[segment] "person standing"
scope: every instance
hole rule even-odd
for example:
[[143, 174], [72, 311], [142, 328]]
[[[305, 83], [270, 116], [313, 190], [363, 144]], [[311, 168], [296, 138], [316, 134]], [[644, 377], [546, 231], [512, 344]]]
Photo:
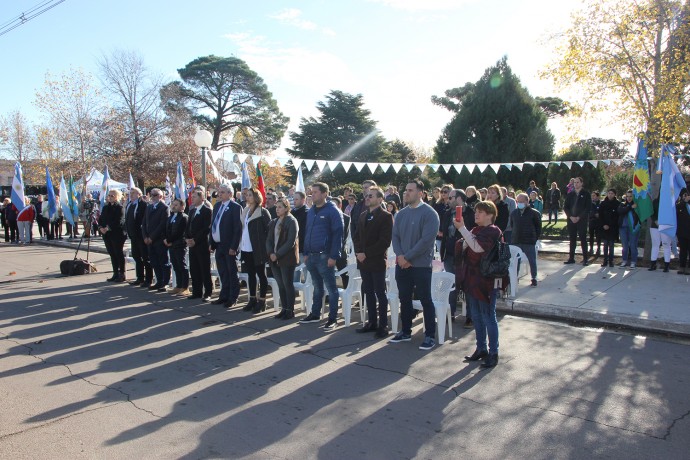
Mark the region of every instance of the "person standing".
[[531, 191], [529, 195], [529, 205], [540, 213], [540, 217], [542, 215], [543, 211], [543, 202], [540, 196], [535, 191]]
[[17, 218], [18, 210], [11, 201], [10, 198], [5, 198], [3, 212], [5, 220], [5, 238], [6, 242], [17, 243], [19, 238], [18, 234], [19, 234]]
[[502, 196], [504, 201], [508, 207], [508, 222], [506, 226], [505, 230], [502, 229], [504, 233], [504, 237], [506, 241], [511, 241], [512, 226], [511, 225], [510, 216], [517, 208], [517, 203], [515, 197], [515, 193], [512, 191], [509, 192], [506, 187], [501, 187]]
[[205, 199], [204, 191], [194, 189], [192, 193], [192, 205], [185, 233], [186, 244], [189, 249], [189, 261], [192, 286], [192, 293], [189, 299], [201, 299], [205, 302], [209, 301], [213, 290], [210, 268], [209, 233], [211, 225], [212, 213], [210, 205]]
[[98, 219], [98, 230], [102, 235], [105, 246], [110, 257], [113, 270], [113, 276], [106, 280], [110, 282], [123, 282], [126, 280], [125, 269], [125, 258], [123, 249], [126, 238], [125, 231], [123, 225], [124, 211], [120, 201], [122, 194], [119, 190], [108, 190], [106, 198], [107, 202], [104, 206]]
[[362, 280], [362, 290], [366, 298], [368, 317], [368, 322], [355, 331], [359, 333], [374, 332], [377, 338], [385, 338], [388, 334], [388, 300], [386, 294], [387, 249], [391, 246], [392, 238], [393, 220], [392, 215], [381, 207], [384, 197], [383, 192], [377, 187], [370, 187], [368, 194], [364, 197], [367, 211], [360, 214], [357, 231], [353, 236], [353, 241], [357, 264]]
[[31, 244], [31, 231], [36, 214], [34, 206], [32, 205], [28, 196], [25, 199], [25, 208], [18, 213], [16, 220], [19, 233], [18, 239], [21, 244]]
[[546, 194], [546, 202], [548, 206], [548, 216], [549, 220], [548, 223], [551, 224], [551, 219], [553, 214], [554, 220], [555, 225], [558, 221], [558, 214], [560, 209], [560, 205], [561, 193], [558, 187], [556, 182], [552, 182], [551, 187]]
[[532, 192], [535, 192], [538, 197], [541, 193], [540, 189], [536, 186], [536, 182], [534, 180], [530, 180], [529, 186], [526, 191], [525, 193], [529, 196], [531, 196]]
[[144, 242], [144, 237], [142, 231], [142, 225], [144, 217], [146, 213], [147, 205], [142, 196], [141, 190], [136, 187], [130, 188], [130, 200], [127, 204], [125, 218], [125, 226], [127, 234], [130, 240], [130, 248], [131, 256], [134, 260], [136, 279], [129, 284], [136, 286], [148, 287], [152, 284], [153, 273], [148, 254], [148, 247]]
[[604, 267], [608, 266], [613, 268], [614, 248], [615, 242], [619, 235], [618, 224], [618, 207], [621, 205], [616, 196], [616, 190], [612, 188], [607, 191], [607, 195], [599, 207], [599, 215], [601, 226], [601, 233], [604, 249], [603, 253], [604, 257], [601, 266]]
[[275, 208], [277, 198], [277, 194], [274, 192], [270, 192], [266, 193], [266, 209], [268, 210], [270, 219], [273, 219], [277, 217], [276, 211]]
[[142, 224], [142, 235], [147, 246], [149, 258], [152, 268], [156, 278], [156, 284], [148, 287], [151, 290], [156, 290], [164, 293], [170, 280], [170, 266], [167, 248], [163, 243], [167, 221], [169, 216], [169, 208], [162, 199], [164, 194], [160, 189], [155, 188], [150, 191], [151, 202], [147, 207]]
[[219, 277], [221, 281], [221, 289], [218, 298], [210, 303], [218, 305], [223, 305], [227, 308], [231, 308], [236, 304], [239, 293], [239, 280], [237, 274], [237, 255], [242, 235], [242, 229], [241, 212], [243, 208], [233, 200], [233, 190], [231, 186], [226, 184], [220, 184], [218, 191], [218, 199], [213, 209], [210, 244], [210, 250], [215, 252], [215, 256]]
[[[594, 254], [597, 258], [601, 253], [601, 229], [600, 214], [599, 214], [601, 202], [600, 197], [600, 193], [594, 190], [591, 194], [591, 205], [588, 222], [589, 236], [589, 255]], [[597, 246], [596, 253], [594, 253], [594, 245], [595, 241]]]
[[[248, 276], [248, 285], [249, 297], [247, 305], [243, 306], [243, 311], [250, 311], [257, 313], [265, 311], [266, 307], [267, 279], [265, 267], [268, 260], [268, 255], [266, 251], [266, 242], [268, 235], [268, 225], [271, 220], [269, 211], [262, 207], [263, 197], [256, 188], [249, 188], [244, 191], [246, 206], [241, 212], [242, 234], [240, 245], [241, 257], [244, 271]], [[259, 292], [257, 298], [257, 276], [259, 280]], [[275, 208], [275, 201], [272, 207]], [[272, 195], [268, 193], [267, 197]]]
[[[430, 206], [422, 201], [424, 183], [417, 179], [409, 182], [406, 186], [403, 199], [406, 206], [398, 212], [393, 226], [392, 243], [396, 258], [396, 268], [395, 277], [399, 293], [402, 328], [389, 342], [396, 343], [411, 340], [413, 313], [413, 294], [421, 301], [424, 317], [425, 337], [419, 349], [430, 350], [435, 347], [436, 320], [435, 309], [431, 295], [432, 263], [436, 238], [440, 224], [438, 213]], [[446, 327], [443, 323], [439, 327]]]
[[505, 231], [509, 223], [510, 211], [507, 204], [504, 199], [502, 188], [497, 184], [493, 184], [487, 188], [486, 200], [493, 202], [497, 209], [497, 216], [495, 220], [495, 225], [503, 232]]
[[639, 218], [635, 210], [638, 207], [634, 201], [632, 190], [627, 190], [625, 199], [618, 208], [619, 222], [619, 229], [622, 247], [622, 260], [619, 266], [624, 267], [628, 266], [633, 269], [636, 268], [636, 264], [638, 256], [638, 250], [637, 246], [641, 225]]
[[[486, 368], [494, 367], [498, 364], [499, 338], [499, 331], [496, 316], [496, 300], [498, 293], [497, 280], [492, 277], [488, 277], [481, 274], [480, 263], [484, 253], [489, 252], [502, 238], [501, 231], [494, 223], [498, 212], [493, 201], [481, 201], [475, 207], [475, 221], [477, 225], [471, 231], [466, 228], [462, 219], [453, 223], [464, 238], [462, 253], [464, 278], [456, 283], [461, 285], [466, 297], [467, 303], [472, 315], [476, 337], [476, 347], [472, 355], [466, 356], [465, 360], [471, 362], [483, 360], [481, 367]], [[487, 348], [487, 335], [488, 337], [488, 351]]]
[[358, 220], [361, 213], [366, 211], [367, 208], [365, 202], [364, 198], [368, 193], [369, 189], [372, 187], [377, 187], [377, 183], [372, 180], [366, 180], [362, 182], [363, 197], [354, 205], [351, 214], [350, 212], [351, 220], [351, 226], [350, 230], [354, 233], [357, 229]]
[[583, 181], [581, 177], [573, 178], [573, 190], [567, 195], [563, 206], [567, 219], [567, 227], [569, 235], [570, 247], [569, 258], [564, 264], [575, 264], [575, 252], [578, 239], [580, 242], [583, 258], [582, 264], [586, 266], [589, 262], [587, 248], [587, 230], [589, 213], [591, 208], [591, 197], [590, 193], [583, 189]]
[[688, 257], [690, 249], [690, 193], [687, 189], [683, 189], [680, 194], [680, 197], [676, 205], [677, 225], [676, 233], [678, 241], [679, 251], [679, 266], [678, 275], [689, 275], [690, 271], [688, 268]]
[[665, 261], [663, 272], [668, 273], [670, 264], [671, 252], [672, 237], [660, 231], [658, 225], [659, 203], [659, 196], [653, 202], [653, 213], [651, 217], [650, 228], [650, 233], [652, 245], [651, 254], [651, 262], [648, 271], [655, 271], [657, 268], [657, 261], [659, 253], [659, 246], [663, 244], [664, 263]]
[[175, 275], [176, 286], [167, 292], [174, 294], [188, 295], [189, 279], [189, 274], [186, 260], [187, 250], [184, 235], [188, 222], [188, 216], [183, 212], [186, 205], [184, 201], [178, 198], [174, 198], [171, 203], [171, 212], [166, 225], [165, 237], [163, 243], [168, 250], [170, 259]]
[[279, 198], [276, 204], [277, 218], [272, 220], [269, 224], [266, 242], [266, 248], [274, 278], [278, 285], [281, 303], [281, 310], [274, 318], [286, 320], [294, 318], [295, 293], [294, 284], [294, 276], [299, 257], [299, 241], [298, 237], [299, 231], [297, 219], [290, 212], [290, 205], [287, 198]]
[[513, 231], [511, 235], [511, 244], [518, 246], [526, 255], [530, 266], [531, 280], [531, 287], [537, 287], [537, 268], [536, 243], [540, 238], [542, 229], [541, 218], [541, 214], [535, 209], [530, 207], [528, 202], [529, 200], [526, 193], [521, 193], [517, 195], [516, 210], [511, 213], [510, 218]]
[[329, 310], [328, 319], [324, 326], [325, 331], [333, 330], [337, 325], [337, 318], [339, 295], [335, 278], [335, 265], [341, 254], [344, 228], [342, 213], [333, 203], [326, 201], [329, 191], [328, 184], [317, 182], [311, 186], [311, 195], [313, 203], [307, 214], [307, 221], [304, 252], [305, 262], [313, 283], [313, 301], [310, 314], [299, 322], [302, 324], [311, 323], [320, 321], [320, 316], [324, 294], [324, 284], [328, 292]]

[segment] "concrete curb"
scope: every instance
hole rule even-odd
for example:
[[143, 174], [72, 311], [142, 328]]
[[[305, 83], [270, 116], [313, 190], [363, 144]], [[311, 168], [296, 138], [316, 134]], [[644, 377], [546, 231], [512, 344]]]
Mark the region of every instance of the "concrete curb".
[[686, 336], [690, 336], [690, 324], [672, 321], [649, 318], [643, 318], [636, 316], [617, 313], [604, 312], [587, 309], [578, 308], [506, 299], [508, 300], [497, 302], [497, 310], [506, 313], [523, 313], [542, 318], [578, 320], [602, 326], [621, 326], [632, 329], [662, 333], [667, 333]]

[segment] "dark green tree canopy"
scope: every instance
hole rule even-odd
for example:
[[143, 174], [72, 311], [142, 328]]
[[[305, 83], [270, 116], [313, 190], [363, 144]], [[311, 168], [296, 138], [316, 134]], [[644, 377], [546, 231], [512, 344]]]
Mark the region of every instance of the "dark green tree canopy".
[[[362, 94], [354, 95], [333, 89], [326, 97], [326, 100], [317, 102], [318, 117], [302, 118], [299, 127], [299, 132], [291, 132], [290, 137], [295, 147], [286, 150], [291, 154], [301, 158], [366, 162], [377, 161], [398, 161], [391, 153], [386, 141], [378, 132], [375, 121], [370, 118], [370, 111], [365, 108]], [[319, 179], [331, 182], [333, 186], [352, 181], [357, 182], [371, 176], [374, 172], [364, 168], [361, 173], [346, 174], [341, 165], [332, 170], [319, 175]]]
[[[487, 69], [479, 81], [446, 91], [444, 97], [432, 97], [432, 102], [456, 113], [437, 141], [435, 152], [439, 163], [517, 163], [525, 161], [548, 161], [552, 158], [555, 139], [547, 127], [547, 116], [512, 71], [505, 56], [493, 66]], [[448, 174], [445, 178], [460, 186], [475, 185], [484, 185], [489, 180], [497, 180], [506, 185], [510, 184], [522, 189], [526, 174], [541, 183], [545, 180], [544, 168], [524, 172], [502, 168], [497, 177], [489, 175]]]
[[[550, 165], [548, 175], [548, 183], [556, 182], [561, 190], [564, 191], [569, 182], [570, 178], [577, 177], [582, 177], [584, 182], [584, 188], [590, 192], [603, 190], [606, 182], [605, 171], [605, 167], [601, 165], [595, 168], [586, 162], [582, 167], [576, 163], [573, 163], [571, 169], [563, 165]], [[593, 160], [597, 159], [597, 154], [595, 148], [586, 142], [589, 140], [582, 140], [570, 146], [567, 151], [557, 159], [563, 161], [574, 161]]]
[[282, 114], [262, 78], [240, 59], [233, 57], [226, 58], [211, 55], [197, 58], [178, 71], [182, 81], [169, 83], [170, 90], [179, 94], [182, 100], [194, 112], [196, 122], [213, 133], [212, 149], [216, 149], [232, 145], [232, 131], [238, 128], [245, 128], [266, 149], [276, 149], [287, 126], [289, 119]]

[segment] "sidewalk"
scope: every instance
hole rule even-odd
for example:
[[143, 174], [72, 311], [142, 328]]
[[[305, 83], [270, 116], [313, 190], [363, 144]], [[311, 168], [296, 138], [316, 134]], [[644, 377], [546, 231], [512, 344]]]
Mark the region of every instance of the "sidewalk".
[[[677, 275], [675, 270], [664, 274], [661, 269], [649, 273], [645, 267], [634, 269], [600, 268], [601, 258], [595, 259], [590, 266], [584, 267], [578, 264], [564, 266], [561, 260], [555, 261], [539, 257], [539, 285], [535, 288], [529, 288], [529, 277], [523, 277], [520, 281], [516, 298], [500, 302], [497, 307], [502, 312], [522, 313], [545, 318], [586, 321], [595, 324], [671, 333], [690, 336], [690, 277]], [[542, 240], [543, 248], [539, 253], [568, 254], [569, 246], [568, 241]], [[34, 239], [35, 243], [45, 245], [76, 249], [79, 240], [46, 240]], [[94, 253], [107, 254], [101, 237], [91, 238], [90, 251]], [[84, 239], [80, 253], [85, 254], [87, 243]], [[620, 245], [617, 245], [615, 255], [620, 258]], [[126, 242], [125, 251], [129, 248]]]

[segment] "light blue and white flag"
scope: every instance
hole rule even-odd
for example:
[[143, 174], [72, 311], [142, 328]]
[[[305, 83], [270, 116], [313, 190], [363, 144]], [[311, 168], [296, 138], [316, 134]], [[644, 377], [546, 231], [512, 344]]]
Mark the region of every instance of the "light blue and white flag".
[[22, 169], [20, 163], [16, 161], [15, 166], [15, 173], [12, 181], [11, 200], [12, 204], [16, 207], [19, 215], [25, 209], [26, 205], [25, 206], [24, 186], [22, 176]]
[[185, 183], [181, 161], [178, 161], [175, 185], [175, 198], [180, 199], [185, 203], [187, 199], [187, 191]]
[[130, 190], [135, 187], [135, 183], [131, 174], [131, 171], [129, 174], [129, 178], [128, 189]]
[[251, 182], [247, 168], [246, 162], [243, 162], [241, 166], [241, 186], [242, 190], [251, 188]]
[[659, 194], [659, 202], [658, 225], [659, 231], [667, 235], [672, 238], [676, 235], [677, 219], [675, 204], [681, 191], [686, 185], [677, 165], [673, 155], [677, 153], [676, 147], [668, 144], [663, 144], [660, 161], [661, 165], [662, 179]]
[[306, 194], [306, 189], [304, 183], [301, 167], [301, 165], [300, 164], [297, 168], [298, 173], [297, 178], [295, 189], [296, 193], [298, 191]]
[[164, 202], [166, 203], [166, 205], [170, 206], [173, 193], [169, 176], [170, 175], [166, 173], [166, 186], [165, 184], [166, 190], [166, 194]]
[[46, 168], [46, 182], [48, 201], [49, 214], [49, 218], [52, 219], [57, 211], [57, 206], [55, 193], [51, 177], [47, 166]]
[[105, 167], [101, 189], [100, 198], [100, 210], [102, 211], [107, 201], [107, 195], [110, 188], [110, 178], [108, 169], [107, 164]]
[[61, 177], [59, 193], [60, 198], [60, 202], [63, 212], [64, 217], [70, 225], [74, 225], [74, 217], [72, 212], [72, 208], [70, 204], [70, 197], [71, 193], [68, 189], [64, 179], [64, 175]]

